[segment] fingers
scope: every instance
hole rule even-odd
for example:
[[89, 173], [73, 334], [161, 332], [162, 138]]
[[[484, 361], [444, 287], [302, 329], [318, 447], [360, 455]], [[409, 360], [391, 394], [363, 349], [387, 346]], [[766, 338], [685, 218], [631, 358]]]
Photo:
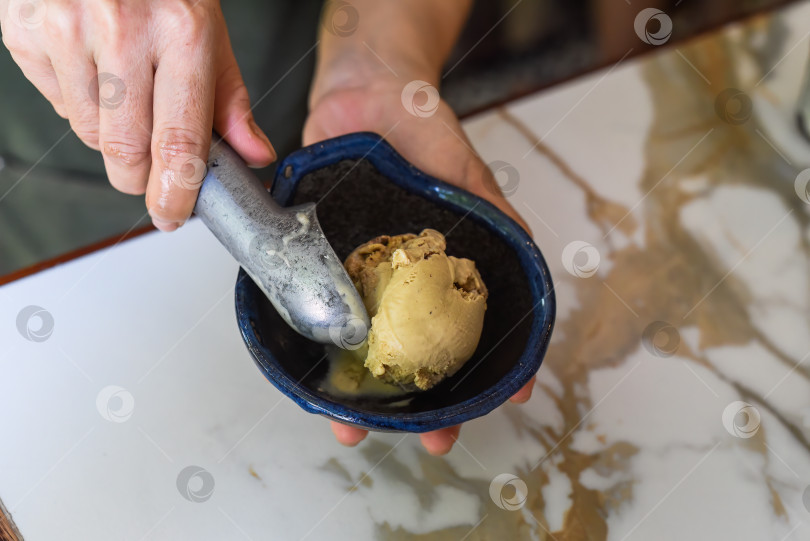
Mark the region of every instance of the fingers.
[[363, 440], [367, 436], [368, 431], [351, 426], [332, 421], [330, 422], [331, 428], [338, 442], [343, 445], [352, 447], [355, 446]]
[[[457, 440], [460, 433], [461, 425], [420, 434], [420, 440], [429, 454], [436, 456], [446, 455], [450, 451]], [[354, 447], [367, 436], [368, 432], [359, 428], [330, 421], [331, 428], [338, 442], [344, 445]], [[530, 400], [536, 379], [536, 375], [516, 393], [509, 400], [514, 403], [523, 403]]]
[[[250, 106], [250, 99], [230, 45], [220, 47], [216, 87], [214, 113], [214, 128], [251, 167], [266, 167], [276, 159], [276, 153], [268, 138], [255, 122]], [[226, 30], [222, 31], [226, 33], [222, 43], [229, 44]]]
[[12, 58], [20, 68], [24, 75], [35, 87], [51, 104], [58, 115], [67, 119], [67, 113], [57, 78], [52, 65], [47, 57], [38, 58], [33, 55], [9, 50]]
[[[461, 429], [461, 424], [456, 426], [425, 433], [420, 435], [421, 442], [430, 455], [438, 456], [445, 455], [450, 451], [457, 440]], [[519, 390], [509, 401], [517, 403], [522, 403], [528, 401], [531, 396], [536, 377], [533, 377], [530, 381]]]
[[536, 375], [514, 395], [510, 399], [511, 402], [516, 403], [523, 403], [528, 401], [531, 397], [533, 388], [536, 380]]
[[[461, 428], [461, 424], [456, 426], [447, 428], [431, 432], [420, 434], [420, 438], [423, 445], [431, 455], [440, 456], [448, 453], [457, 439]], [[338, 442], [343, 445], [352, 447], [357, 445], [367, 436], [368, 432], [359, 428], [332, 421], [330, 422], [331, 428]]]
[[164, 231], [173, 231], [185, 222], [191, 214], [205, 173], [211, 135], [215, 83], [214, 64], [211, 60], [212, 40], [210, 25], [196, 23], [192, 20], [181, 36], [170, 44], [161, 58], [154, 77], [153, 130], [151, 141], [152, 162], [146, 192], [146, 205], [155, 226]]
[[451, 450], [460, 433], [461, 425], [460, 425], [421, 434], [419, 435], [422, 443], [425, 448], [431, 455], [438, 456], [446, 454]]
[[[6, 13], [4, 3], [0, 0], [0, 36], [15, 63], [19, 66], [24, 75], [51, 104], [60, 116], [67, 118], [62, 96], [50, 58], [42, 46], [43, 41], [36, 29], [40, 27], [47, 7], [43, 5], [9, 5]], [[22, 8], [30, 8], [30, 12]]]
[[99, 150], [99, 120], [98, 107], [92, 98], [89, 88], [97, 74], [97, 70], [91, 58], [83, 52], [79, 53], [74, 49], [65, 48], [50, 53], [56, 77], [61, 93], [65, 112], [70, 122], [71, 127], [81, 141], [94, 150]]
[[94, 96], [99, 110], [99, 143], [109, 180], [112, 186], [124, 193], [138, 195], [145, 194], [151, 165], [150, 147], [152, 130], [152, 98], [153, 78], [151, 62], [139, 62], [128, 64], [120, 59], [126, 58], [121, 54], [103, 55], [98, 60], [97, 90]]
[[36, 36], [31, 29], [3, 28], [2, 38], [25, 74], [63, 117], [69, 118], [73, 130], [85, 144], [102, 152], [111, 185], [125, 193], [146, 195], [147, 207], [157, 228], [173, 231], [190, 216], [205, 174], [212, 124], [252, 166], [266, 166], [277, 157], [271, 144], [252, 118], [248, 94], [234, 57], [218, 2], [168, 2], [151, 5], [135, 3], [98, 3], [80, 7], [74, 3], [54, 3]]

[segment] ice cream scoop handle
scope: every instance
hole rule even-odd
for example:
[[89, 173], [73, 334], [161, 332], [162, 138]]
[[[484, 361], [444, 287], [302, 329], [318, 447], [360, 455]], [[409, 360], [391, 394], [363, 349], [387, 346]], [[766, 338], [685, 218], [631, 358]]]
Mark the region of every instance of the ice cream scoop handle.
[[195, 212], [268, 297], [281, 316], [302, 335], [322, 343], [342, 343], [348, 334], [361, 341], [369, 325], [368, 317], [360, 297], [321, 229], [312, 203], [286, 208], [277, 204], [261, 182], [238, 155], [222, 140], [211, 145], [206, 172], [195, 207]]

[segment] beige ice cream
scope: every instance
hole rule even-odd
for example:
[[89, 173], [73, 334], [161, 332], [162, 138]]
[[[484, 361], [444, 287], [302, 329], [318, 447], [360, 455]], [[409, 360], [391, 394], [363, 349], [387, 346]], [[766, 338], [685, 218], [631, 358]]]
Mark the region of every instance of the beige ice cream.
[[488, 292], [472, 260], [445, 255], [446, 244], [444, 236], [435, 230], [426, 229], [418, 235], [380, 236], [357, 248], [346, 260], [345, 267], [362, 297], [371, 320], [365, 365], [374, 376], [386, 382], [426, 390], [457, 371], [474, 353], [481, 334]]

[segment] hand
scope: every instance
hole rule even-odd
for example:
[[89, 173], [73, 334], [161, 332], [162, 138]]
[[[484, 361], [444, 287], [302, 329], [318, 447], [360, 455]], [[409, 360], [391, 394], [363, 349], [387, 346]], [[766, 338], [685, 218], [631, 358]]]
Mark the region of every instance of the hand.
[[[431, 116], [420, 118], [407, 111], [401, 101], [402, 90], [409, 81], [420, 78], [414, 72], [410, 78], [404, 73], [398, 73], [399, 77], [371, 69], [371, 75], [365, 70], [343, 65], [335, 80], [337, 84], [330, 84], [329, 76], [320, 76], [315, 85], [311, 99], [311, 111], [304, 128], [303, 143], [307, 145], [329, 138], [357, 131], [371, 131], [382, 135], [408, 160], [426, 173], [470, 191], [490, 201], [517, 221], [528, 231], [527, 225], [503, 196], [491, 172], [472, 148], [455, 115], [443, 100]], [[419, 435], [422, 443], [429, 453], [439, 455], [449, 452], [458, 437], [460, 425]], [[353, 447], [366, 437], [367, 431], [355, 427], [332, 422], [331, 426], [338, 442]], [[530, 399], [535, 377], [510, 399], [519, 404]]]
[[252, 119], [249, 98], [231, 48], [218, 0], [65, 0], [47, 3], [40, 0], [0, 0], [0, 23], [4, 43], [28, 80], [49, 100], [58, 115], [68, 119], [73, 130], [86, 145], [102, 152], [110, 183], [123, 193], [145, 195], [146, 205], [155, 225], [166, 232], [176, 229], [190, 216], [204, 175], [213, 126], [244, 159], [253, 166], [266, 166], [275, 159], [274, 148]]

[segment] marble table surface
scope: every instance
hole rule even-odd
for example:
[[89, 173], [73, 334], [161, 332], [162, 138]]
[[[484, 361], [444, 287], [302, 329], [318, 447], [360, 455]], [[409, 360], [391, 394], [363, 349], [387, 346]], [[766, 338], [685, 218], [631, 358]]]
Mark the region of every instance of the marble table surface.
[[458, 444], [447, 457], [427, 456], [415, 435], [373, 434], [353, 450], [336, 445], [324, 419], [303, 412], [262, 378], [242, 344], [232, 313], [235, 264], [197, 219], [173, 235], [148, 234], [0, 288], [0, 497], [26, 540], [79, 539], [315, 539], [795, 540], [810, 539], [810, 145], [795, 129], [796, 102], [809, 48], [810, 4], [804, 3], [604, 70], [465, 121], [464, 128], [518, 210], [525, 216], [552, 269], [558, 302], [558, 323], [530, 403], [505, 406], [464, 426]]

